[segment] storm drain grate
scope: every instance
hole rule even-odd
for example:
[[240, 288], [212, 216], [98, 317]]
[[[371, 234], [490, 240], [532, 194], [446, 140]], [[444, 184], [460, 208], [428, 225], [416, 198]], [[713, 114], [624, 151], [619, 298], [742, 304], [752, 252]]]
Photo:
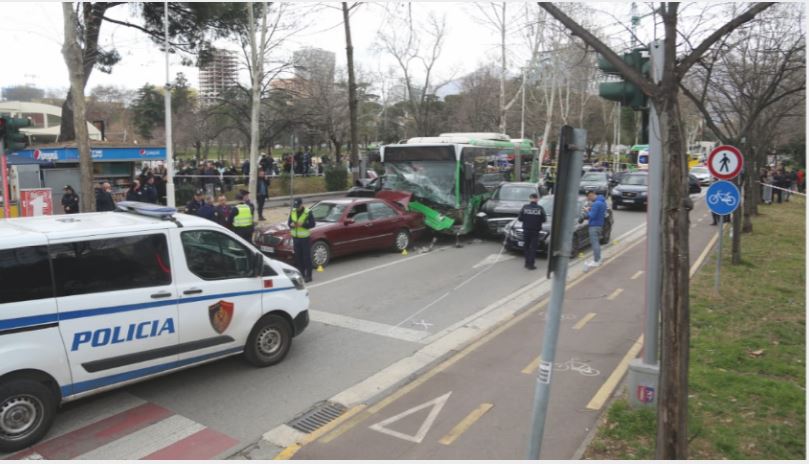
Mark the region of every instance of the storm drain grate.
[[333, 421], [346, 411], [346, 407], [337, 403], [327, 402], [323, 402], [313, 406], [310, 410], [288, 423], [288, 425], [304, 433], [311, 433]]

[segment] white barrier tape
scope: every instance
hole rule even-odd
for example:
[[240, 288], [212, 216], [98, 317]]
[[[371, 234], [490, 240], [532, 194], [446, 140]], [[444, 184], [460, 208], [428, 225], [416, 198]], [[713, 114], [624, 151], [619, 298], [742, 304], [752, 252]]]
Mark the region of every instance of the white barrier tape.
[[773, 185], [760, 182], [761, 181], [756, 181], [758, 184], [776, 189], [784, 191], [789, 192], [792, 194], [803, 196], [804, 196], [805, 198], [806, 194], [795, 191], [796, 190], [787, 189]]

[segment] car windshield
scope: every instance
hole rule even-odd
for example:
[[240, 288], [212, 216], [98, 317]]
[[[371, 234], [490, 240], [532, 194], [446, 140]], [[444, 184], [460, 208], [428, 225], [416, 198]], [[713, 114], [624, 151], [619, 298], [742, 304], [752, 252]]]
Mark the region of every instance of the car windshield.
[[538, 193], [535, 188], [524, 186], [504, 186], [497, 190], [495, 197], [496, 200], [505, 201], [521, 201], [528, 202], [530, 193]]
[[606, 182], [607, 178], [606, 173], [600, 172], [587, 172], [581, 179], [582, 182]]
[[316, 222], [337, 222], [341, 217], [347, 205], [333, 203], [321, 202], [312, 207], [311, 211], [315, 218]]
[[626, 176], [622, 179], [622, 183], [626, 185], [647, 185], [647, 181], [648, 177], [647, 175], [630, 175]]
[[703, 167], [696, 167], [691, 169], [691, 173], [698, 174], [703, 174], [708, 173], [708, 169]]

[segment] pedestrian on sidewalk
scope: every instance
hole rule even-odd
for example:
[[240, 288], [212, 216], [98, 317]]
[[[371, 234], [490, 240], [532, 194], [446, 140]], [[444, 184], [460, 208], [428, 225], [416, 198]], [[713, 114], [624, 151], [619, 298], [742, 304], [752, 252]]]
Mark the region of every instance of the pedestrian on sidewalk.
[[217, 204], [215, 208], [214, 217], [214, 221], [220, 225], [224, 227], [233, 230], [230, 224], [230, 220], [231, 208], [227, 203], [227, 199], [225, 195], [220, 195], [217, 200]]
[[71, 185], [66, 185], [63, 191], [64, 191], [61, 202], [65, 214], [75, 214], [79, 212], [79, 198], [72, 187]]
[[215, 212], [216, 213], [215, 207], [213, 201], [213, 196], [208, 195], [204, 200], [198, 209], [196, 213], [197, 216], [216, 222]]
[[310, 229], [315, 226], [314, 216], [310, 212], [310, 210], [304, 207], [302, 199], [295, 197], [288, 220], [288, 225], [290, 229], [290, 234], [293, 238], [295, 267], [303, 274], [305, 283], [312, 281], [312, 264], [310, 244]]
[[602, 228], [604, 224], [606, 215], [606, 203], [603, 195], [598, 195], [593, 191], [587, 191], [587, 199], [591, 202], [590, 206], [586, 208], [587, 214], [589, 236], [591, 247], [593, 251], [593, 259], [584, 262], [585, 270], [594, 267], [599, 267], [601, 264], [601, 252], [600, 243]]
[[797, 189], [799, 193], [804, 193], [805, 191], [805, 170], [802, 168], [797, 171], [796, 175]]
[[260, 221], [264, 221], [263, 212], [265, 202], [268, 196], [270, 183], [268, 178], [265, 175], [265, 170], [259, 170], [258, 175], [256, 188], [257, 198], [257, 208]]
[[531, 270], [536, 270], [535, 261], [539, 232], [543, 224], [546, 220], [546, 214], [542, 206], [538, 205], [538, 195], [532, 192], [529, 196], [530, 202], [522, 207], [517, 220], [522, 221], [525, 245], [524, 246], [524, 268]]
[[773, 180], [771, 172], [766, 168], [765, 168], [759, 182], [763, 183], [762, 184], [762, 201], [769, 206], [772, 202], [773, 193], [772, 184]]
[[186, 204], [185, 210], [186, 213], [192, 215], [196, 215], [201, 207], [204, 203], [204, 192], [201, 188], [195, 191], [193, 198]]
[[103, 211], [115, 211], [115, 204], [114, 200], [112, 196], [112, 190], [111, 185], [107, 182], [103, 182], [100, 187], [97, 187], [95, 191], [96, 197], [96, 211], [102, 212]]

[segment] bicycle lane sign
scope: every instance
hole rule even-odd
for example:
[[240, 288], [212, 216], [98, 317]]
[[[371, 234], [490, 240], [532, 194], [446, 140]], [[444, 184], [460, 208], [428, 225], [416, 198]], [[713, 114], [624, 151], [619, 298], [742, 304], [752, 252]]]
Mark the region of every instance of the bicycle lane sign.
[[734, 183], [727, 181], [717, 181], [710, 186], [705, 197], [708, 207], [713, 213], [724, 216], [730, 214], [737, 209], [740, 203], [740, 191]]

